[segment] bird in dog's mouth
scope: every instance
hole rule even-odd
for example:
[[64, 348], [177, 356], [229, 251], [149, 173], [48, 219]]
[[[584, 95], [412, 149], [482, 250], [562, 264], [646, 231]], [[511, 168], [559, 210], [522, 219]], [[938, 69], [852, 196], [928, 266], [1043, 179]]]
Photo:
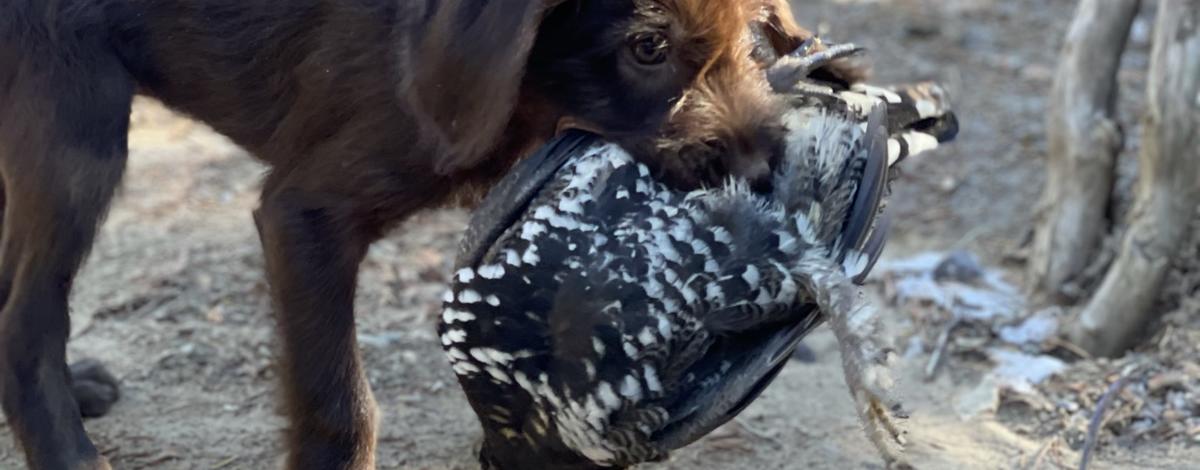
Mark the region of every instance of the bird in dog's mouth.
[[568, 129], [516, 167], [476, 208], [459, 254], [439, 326], [440, 340], [485, 433], [479, 459], [485, 468], [619, 468], [662, 459], [736, 416], [773, 381], [803, 336], [826, 320], [838, 336], [849, 385], [874, 441], [890, 462], [900, 459], [887, 438], [902, 439], [891, 417], [899, 415], [884, 365], [889, 350], [852, 294], [881, 254], [888, 222], [882, 214], [895, 163], [954, 138], [958, 125], [939, 87], [930, 83], [888, 88], [857, 85], [846, 91], [803, 80], [784, 94], [782, 158], [772, 173], [771, 191], [763, 194], [732, 178], [720, 186], [689, 190], [673, 189], [619, 146], [585, 130]]

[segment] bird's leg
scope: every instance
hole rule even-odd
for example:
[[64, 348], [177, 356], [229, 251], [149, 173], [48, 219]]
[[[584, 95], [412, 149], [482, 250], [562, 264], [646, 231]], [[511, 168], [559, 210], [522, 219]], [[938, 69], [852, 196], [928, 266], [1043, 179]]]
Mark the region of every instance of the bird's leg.
[[865, 302], [859, 302], [857, 289], [839, 266], [825, 261], [803, 262], [797, 271], [799, 277], [811, 291], [836, 336], [841, 354], [845, 378], [868, 438], [881, 454], [889, 468], [912, 468], [903, 455], [904, 433], [895, 423], [894, 418], [904, 419], [908, 416], [892, 391], [893, 383], [888, 366], [894, 351], [879, 330], [877, 310]]
[[830, 45], [826, 47], [817, 37], [812, 37], [805, 40], [796, 50], [781, 57], [772, 65], [766, 71], [767, 78], [773, 90], [780, 93], [789, 91], [811, 73], [835, 60], [848, 57], [865, 49], [852, 43]]

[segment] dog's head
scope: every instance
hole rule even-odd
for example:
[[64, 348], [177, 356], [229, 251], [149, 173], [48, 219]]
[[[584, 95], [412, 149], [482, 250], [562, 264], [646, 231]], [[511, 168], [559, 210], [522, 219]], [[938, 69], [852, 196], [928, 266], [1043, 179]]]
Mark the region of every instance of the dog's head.
[[[692, 188], [722, 184], [724, 178], [733, 177], [747, 180], [753, 189], [763, 192], [770, 191], [771, 175], [782, 146], [781, 95], [771, 86], [782, 86], [767, 80], [768, 70], [777, 67], [781, 58], [800, 50], [810, 54], [825, 50], [825, 46], [815, 39], [815, 35], [797, 25], [786, 0], [750, 0], [741, 2], [746, 20], [737, 34], [684, 91], [682, 97], [656, 134], [629, 137], [617, 136], [619, 142], [656, 171], [660, 179], [677, 187]], [[836, 87], [848, 87], [866, 77], [865, 68], [843, 59], [827, 61], [804, 75]]]
[[745, 178], [758, 190], [769, 190], [770, 173], [782, 136], [780, 103], [771, 91], [760, 65], [751, 59], [750, 43], [740, 42], [732, 57], [717, 62], [687, 89], [658, 132], [652, 135], [626, 137], [614, 139], [654, 171], [661, 180], [677, 188], [694, 188], [721, 184], [726, 177]]
[[438, 172], [449, 173], [475, 166], [511, 136], [513, 115], [529, 121], [530, 107], [536, 107], [537, 123], [566, 119], [608, 135], [645, 135], [655, 133], [684, 93], [698, 78], [730, 56], [743, 38], [751, 10], [744, 1], [680, 0], [582, 0], [494, 1], [441, 0], [433, 3], [413, 42], [414, 52], [408, 61], [414, 69], [406, 90], [428, 133], [441, 140]]
[[553, 9], [543, 21], [530, 57], [526, 79], [531, 86], [561, 108], [564, 116], [609, 136], [649, 134], [655, 132], [687, 89], [709, 70], [732, 54], [745, 29], [748, 10], [737, 1], [675, 0], [577, 0], [564, 3]]
[[599, 133], [623, 145], [660, 173], [664, 180], [683, 186], [714, 184], [728, 175], [769, 182], [770, 159], [778, 145], [778, 108], [763, 70], [778, 57], [798, 47], [811, 34], [795, 25], [785, 0], [558, 0], [489, 2], [441, 0], [419, 39], [417, 67], [410, 92], [432, 130], [443, 142], [436, 169], [445, 174], [473, 167], [500, 152], [498, 167], [548, 139], [562, 121]]

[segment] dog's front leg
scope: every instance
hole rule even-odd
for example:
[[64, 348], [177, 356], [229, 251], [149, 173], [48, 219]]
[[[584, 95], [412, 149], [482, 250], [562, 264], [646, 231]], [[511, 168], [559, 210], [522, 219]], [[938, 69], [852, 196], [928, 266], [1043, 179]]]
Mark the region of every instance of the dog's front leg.
[[285, 190], [265, 197], [263, 205], [255, 214], [263, 246], [282, 344], [281, 374], [286, 411], [290, 421], [287, 433], [288, 469], [332, 469], [365, 470], [374, 468], [375, 421], [376, 408], [356, 347], [353, 305], [358, 267], [371, 240], [359, 236], [336, 202], [306, 193]]
[[358, 269], [369, 245], [377, 237], [355, 213], [356, 202], [353, 197], [300, 186], [287, 177], [267, 181], [261, 206], [254, 214], [262, 242], [282, 345], [281, 375], [284, 404], [290, 423], [285, 435], [288, 452], [286, 468], [290, 470], [310, 469], [374, 470], [376, 407], [357, 349], [353, 305]]
[[[442, 202], [455, 186], [455, 181], [433, 175], [427, 166], [396, 156], [393, 150], [404, 146], [385, 137], [393, 134], [372, 130], [360, 138], [344, 139], [357, 145], [329, 153], [339, 158], [308, 157], [295, 165], [275, 169], [264, 185], [262, 204], [254, 214], [262, 242], [282, 345], [281, 376], [285, 409], [290, 422], [286, 434], [287, 470], [374, 470], [376, 407], [357, 348], [353, 304], [359, 267], [370, 244], [380, 238], [388, 228], [416, 211]], [[386, 136], [372, 145], [367, 137]]]

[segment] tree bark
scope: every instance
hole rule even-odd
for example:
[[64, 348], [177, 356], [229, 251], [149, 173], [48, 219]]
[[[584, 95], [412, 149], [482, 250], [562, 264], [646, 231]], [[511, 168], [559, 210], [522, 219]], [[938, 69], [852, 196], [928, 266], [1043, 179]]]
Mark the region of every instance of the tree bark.
[[1139, 180], [1129, 228], [1122, 242], [1121, 250], [1101, 285], [1069, 333], [1074, 342], [1096, 355], [1114, 355], [1123, 352], [1133, 344], [1147, 323], [1157, 315], [1151, 311], [1175, 254], [1186, 238], [1197, 208], [1200, 195], [1200, 0], [1162, 0], [1159, 4], [1147, 86], [1148, 108], [1144, 119], [1142, 147], [1139, 159]]
[[1115, 158], [1120, 149], [1122, 137], [1113, 116], [1118, 92], [1117, 71], [1139, 4], [1139, 0], [1080, 0], [1065, 41], [1048, 102], [1047, 126], [1049, 143], [1041, 225], [1036, 230], [1028, 268], [1033, 285], [1041, 291], [1056, 294], [1085, 268], [1094, 255], [1109, 227], [1106, 215], [1114, 180]]

